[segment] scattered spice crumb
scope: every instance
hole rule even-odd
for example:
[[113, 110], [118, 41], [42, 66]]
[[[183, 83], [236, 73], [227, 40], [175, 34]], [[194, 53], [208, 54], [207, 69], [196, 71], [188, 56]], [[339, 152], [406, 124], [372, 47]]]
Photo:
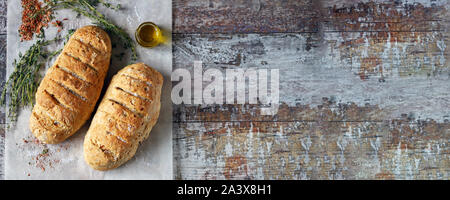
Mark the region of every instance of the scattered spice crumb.
[[48, 153], [49, 149], [44, 149], [41, 154], [43, 155]]
[[61, 32], [63, 27], [63, 25], [62, 21], [58, 20], [55, 21], [51, 23], [53, 24], [53, 25], [58, 28], [58, 32]]
[[36, 167], [37, 167], [41, 169], [43, 170], [41, 171], [45, 171], [45, 167], [44, 166], [48, 164], [51, 161], [48, 161], [49, 152], [49, 148], [48, 150], [47, 148], [43, 150], [42, 153], [38, 154], [35, 158], [36, 162], [35, 161]]
[[33, 141], [34, 144], [44, 144], [42, 143], [36, 138], [34, 138]]
[[68, 149], [70, 145], [66, 144], [62, 144], [58, 145], [59, 147], [60, 148], [51, 149], [45, 144], [40, 142], [40, 141], [33, 137], [31, 138], [27, 137], [21, 139], [25, 142], [22, 144], [32, 148], [37, 148], [41, 149], [41, 151], [34, 155], [30, 157], [28, 164], [30, 167], [34, 167], [42, 170], [43, 171], [54, 168], [55, 165], [60, 164], [61, 160], [54, 158], [53, 153], [57, 152], [61, 152], [61, 150], [66, 150]]

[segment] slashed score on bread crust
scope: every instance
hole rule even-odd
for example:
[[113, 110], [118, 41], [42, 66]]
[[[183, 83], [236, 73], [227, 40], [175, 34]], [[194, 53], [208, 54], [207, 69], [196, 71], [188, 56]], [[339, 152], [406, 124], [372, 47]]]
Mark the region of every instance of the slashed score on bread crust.
[[163, 76], [156, 70], [142, 63], [126, 66], [113, 77], [109, 86], [94, 116], [84, 141], [84, 157], [86, 162], [93, 168], [99, 170], [107, 170], [115, 168], [130, 160], [135, 154], [140, 143], [148, 137], [159, 116], [160, 106], [161, 91], [163, 83]]
[[111, 40], [107, 33], [100, 28], [95, 26], [86, 26], [79, 29], [72, 35], [53, 65], [47, 72], [36, 92], [36, 103], [33, 109], [29, 124], [32, 132], [41, 142], [51, 144], [60, 143], [75, 133], [89, 118], [95, 106], [101, 92], [104, 80], [109, 67], [111, 54]]

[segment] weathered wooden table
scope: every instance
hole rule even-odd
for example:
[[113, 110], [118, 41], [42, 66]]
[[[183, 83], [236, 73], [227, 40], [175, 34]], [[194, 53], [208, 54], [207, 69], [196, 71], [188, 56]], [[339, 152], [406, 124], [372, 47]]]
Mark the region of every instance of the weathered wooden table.
[[[216, 105], [186, 106], [174, 105], [174, 177], [180, 179], [450, 179], [450, 84], [449, 31], [450, 3], [445, 0], [401, 1], [374, 1], [362, 3], [352, 0], [317, 1], [309, 0], [285, 0], [281, 1], [261, 0], [173, 0], [174, 25], [173, 29], [174, 69], [181, 68], [192, 69], [194, 60], [202, 60], [204, 68], [230, 69], [268, 68], [280, 70], [280, 110], [276, 116], [261, 116], [259, 105]], [[6, 2], [0, 0], [0, 79], [5, 80]], [[0, 159], [3, 154], [4, 131], [0, 129]], [[3, 162], [1, 158], [0, 178], [3, 175]], [[0, 118], [4, 124], [4, 113]]]

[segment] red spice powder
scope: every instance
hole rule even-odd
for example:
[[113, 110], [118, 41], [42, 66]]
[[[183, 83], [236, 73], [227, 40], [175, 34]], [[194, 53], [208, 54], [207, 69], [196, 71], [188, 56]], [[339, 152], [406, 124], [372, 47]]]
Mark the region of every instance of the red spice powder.
[[[23, 9], [22, 14], [22, 23], [19, 29], [19, 33], [21, 36], [21, 41], [26, 40], [31, 40], [34, 34], [40, 34], [42, 27], [47, 27], [49, 22], [51, 21], [51, 17], [52, 13], [51, 9], [47, 9], [46, 7], [42, 7], [42, 2], [35, 0], [22, 0], [21, 4]], [[45, 0], [46, 2], [49, 0]]]

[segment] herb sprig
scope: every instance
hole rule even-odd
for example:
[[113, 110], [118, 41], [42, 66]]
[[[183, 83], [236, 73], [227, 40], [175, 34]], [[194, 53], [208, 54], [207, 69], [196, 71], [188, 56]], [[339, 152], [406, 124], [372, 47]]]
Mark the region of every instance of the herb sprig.
[[[13, 122], [17, 120], [17, 113], [20, 107], [29, 106], [33, 104], [34, 96], [40, 81], [39, 71], [46, 61], [60, 53], [62, 49], [51, 52], [46, 51], [45, 47], [51, 43], [61, 39], [60, 37], [50, 40], [44, 40], [44, 30], [41, 28], [41, 33], [38, 35], [37, 40], [23, 55], [19, 52], [19, 58], [13, 61], [14, 70], [6, 82], [2, 90], [0, 98], [0, 105], [5, 106], [7, 102], [5, 97], [9, 96], [10, 100], [8, 104], [9, 108], [9, 119]], [[70, 9], [81, 15], [85, 16], [93, 20], [99, 26], [106, 30], [106, 31], [115, 35], [121, 40], [125, 49], [131, 49], [131, 60], [135, 61], [138, 57], [135, 44], [129, 35], [121, 28], [111, 22], [102, 14], [94, 8], [99, 4], [101, 4], [108, 8], [115, 10], [121, 9], [120, 4], [114, 5], [102, 0], [45, 0], [43, 8], [40, 12], [47, 13], [54, 13], [53, 11], [60, 9]], [[69, 31], [69, 33], [65, 38], [66, 42], [74, 31]]]
[[101, 13], [94, 7], [101, 4], [108, 8], [115, 10], [121, 10], [121, 4], [113, 5], [105, 1], [101, 0], [52, 0], [52, 1], [47, 2], [46, 8], [51, 10], [66, 9], [70, 9], [74, 11], [79, 14], [89, 18], [94, 21], [95, 24], [101, 27], [106, 30], [106, 31], [115, 35], [121, 40], [125, 49], [131, 49], [131, 61], [137, 61], [138, 57], [135, 44], [127, 32], [120, 27], [116, 25], [109, 20]]
[[[43, 60], [52, 58], [62, 50], [58, 50], [54, 52], [48, 52], [43, 48], [54, 42], [62, 40], [63, 38], [59, 37], [56, 37], [51, 40], [45, 40], [43, 32], [38, 36], [38, 40], [23, 54], [19, 52], [19, 58], [13, 61], [14, 70], [6, 82], [2, 90], [0, 98], [0, 105], [6, 105], [6, 94], [10, 93], [9, 112], [9, 118], [14, 122], [17, 118], [17, 112], [20, 107], [28, 106], [32, 105], [35, 93], [37, 89], [40, 77], [38, 72], [44, 64]], [[70, 36], [74, 32], [72, 29], [64, 38], [65, 42]]]
[[[123, 43], [123, 47], [126, 49], [131, 49], [131, 60], [135, 62], [138, 58], [134, 41], [131, 38], [128, 33], [127, 33], [121, 28], [117, 26], [111, 22], [102, 14], [95, 9], [95, 7], [86, 0], [70, 1], [61, 1], [59, 4], [61, 7], [70, 9], [95, 21], [95, 24], [101, 27], [107, 31], [119, 37], [119, 38]], [[113, 6], [103, 1], [95, 1], [101, 3], [109, 8], [114, 9], [120, 9], [120, 6]]]

